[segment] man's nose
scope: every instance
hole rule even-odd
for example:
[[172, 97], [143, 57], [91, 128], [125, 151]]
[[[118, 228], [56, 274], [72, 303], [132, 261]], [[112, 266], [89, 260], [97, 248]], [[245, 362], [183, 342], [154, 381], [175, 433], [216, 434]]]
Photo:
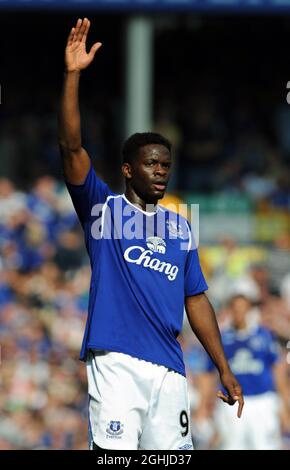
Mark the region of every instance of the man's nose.
[[166, 175], [168, 170], [165, 168], [160, 164], [158, 164], [155, 169], [155, 174], [164, 175]]

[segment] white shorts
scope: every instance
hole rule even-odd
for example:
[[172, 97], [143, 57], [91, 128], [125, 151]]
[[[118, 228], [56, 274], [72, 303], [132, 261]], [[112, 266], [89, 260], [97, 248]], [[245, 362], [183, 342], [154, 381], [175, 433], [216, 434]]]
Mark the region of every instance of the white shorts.
[[90, 446], [92, 450], [94, 442], [101, 449], [116, 450], [135, 450], [139, 449], [158, 450], [188, 450], [193, 449], [189, 421], [189, 403], [186, 378], [180, 374], [165, 367], [132, 357], [122, 353], [103, 351], [95, 351], [89, 353], [87, 365], [89, 403], [89, 424]]
[[245, 396], [245, 404], [242, 415], [240, 419], [236, 417], [236, 406], [228, 406], [224, 403], [219, 403], [217, 410], [216, 419], [218, 431], [221, 438], [221, 450], [277, 450], [281, 449], [281, 439], [279, 415], [279, 405], [277, 395], [273, 391], [256, 396]]

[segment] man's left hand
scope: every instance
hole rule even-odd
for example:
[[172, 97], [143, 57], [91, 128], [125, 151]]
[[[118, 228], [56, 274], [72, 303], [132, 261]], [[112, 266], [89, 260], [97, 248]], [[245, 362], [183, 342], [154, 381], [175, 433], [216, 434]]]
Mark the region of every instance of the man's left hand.
[[240, 385], [231, 371], [230, 370], [220, 375], [220, 379], [223, 386], [228, 393], [227, 397], [220, 389], [217, 393], [217, 397], [223, 400], [226, 404], [233, 405], [237, 400], [239, 404], [237, 415], [239, 418], [241, 417], [244, 404], [244, 401], [242, 389]]

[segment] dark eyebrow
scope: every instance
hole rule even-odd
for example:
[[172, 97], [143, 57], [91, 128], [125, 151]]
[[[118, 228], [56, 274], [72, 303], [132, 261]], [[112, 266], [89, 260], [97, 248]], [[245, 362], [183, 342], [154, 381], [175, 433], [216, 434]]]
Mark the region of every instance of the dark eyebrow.
[[[144, 160], [146, 162], [150, 161], [157, 162], [159, 161], [158, 158], [159, 157], [151, 156], [152, 157], [148, 156], [148, 157], [146, 156]], [[167, 163], [171, 163], [171, 158], [168, 158], [167, 160], [160, 162], [162, 164]]]

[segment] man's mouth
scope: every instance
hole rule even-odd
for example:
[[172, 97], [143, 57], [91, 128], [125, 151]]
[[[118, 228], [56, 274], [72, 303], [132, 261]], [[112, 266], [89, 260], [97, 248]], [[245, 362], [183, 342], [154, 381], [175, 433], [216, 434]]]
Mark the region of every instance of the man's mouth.
[[156, 190], [160, 191], [164, 191], [166, 188], [167, 184], [165, 183], [154, 183], [153, 186]]

